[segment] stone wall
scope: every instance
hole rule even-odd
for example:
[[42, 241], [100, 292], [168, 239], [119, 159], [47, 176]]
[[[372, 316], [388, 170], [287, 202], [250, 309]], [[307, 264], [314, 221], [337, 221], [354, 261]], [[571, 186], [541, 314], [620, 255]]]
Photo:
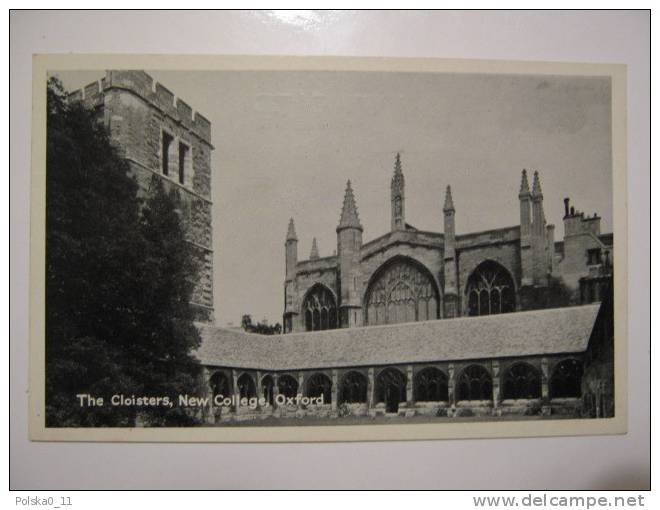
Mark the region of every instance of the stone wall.
[[[147, 192], [153, 175], [159, 176], [167, 189], [177, 189], [181, 198], [184, 227], [199, 268], [199, 281], [193, 294], [192, 303], [198, 311], [198, 320], [213, 321], [213, 261], [211, 175], [211, 127], [209, 121], [161, 84], [157, 83], [144, 71], [107, 71], [105, 78], [69, 95], [71, 100], [82, 100], [89, 107], [96, 108], [121, 156], [127, 159], [143, 193]], [[173, 139], [168, 176], [163, 173], [162, 157], [164, 132]], [[188, 150], [183, 181], [179, 179], [178, 164], [179, 144], [183, 144]]]

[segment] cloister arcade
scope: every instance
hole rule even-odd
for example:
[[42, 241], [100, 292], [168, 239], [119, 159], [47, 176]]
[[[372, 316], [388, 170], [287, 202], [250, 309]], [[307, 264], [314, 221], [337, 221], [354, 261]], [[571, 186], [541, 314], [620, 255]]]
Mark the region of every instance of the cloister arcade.
[[[569, 414], [579, 403], [581, 395], [582, 364], [580, 358], [565, 357], [538, 357], [514, 360], [490, 360], [465, 362], [405, 365], [282, 372], [267, 372], [226, 368], [209, 368], [207, 373], [210, 393], [217, 403], [216, 397], [235, 397], [230, 406], [213, 405], [211, 414], [214, 420], [229, 420], [242, 417], [294, 415], [299, 417], [311, 415], [333, 417], [350, 414], [377, 416], [417, 415], [456, 416], [516, 414]], [[260, 404], [252, 408], [241, 406], [239, 399], [260, 398]], [[301, 397], [322, 398], [322, 405], [306, 405]]]

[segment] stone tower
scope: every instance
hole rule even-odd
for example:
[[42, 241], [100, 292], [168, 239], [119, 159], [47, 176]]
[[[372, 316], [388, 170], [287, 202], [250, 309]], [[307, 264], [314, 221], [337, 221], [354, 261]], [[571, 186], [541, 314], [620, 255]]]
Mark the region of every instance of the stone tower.
[[284, 333], [292, 332], [294, 320], [297, 314], [295, 306], [296, 286], [297, 247], [298, 243], [293, 217], [289, 221], [285, 243], [285, 269], [286, 273], [285, 282], [285, 307], [283, 319], [284, 323]]
[[159, 176], [167, 190], [177, 189], [182, 201], [182, 215], [186, 236], [199, 267], [199, 278], [195, 286], [191, 301], [198, 321], [213, 322], [213, 266], [211, 172], [211, 123], [192, 108], [144, 71], [134, 70], [108, 70], [104, 78], [70, 94], [69, 101], [81, 101], [96, 112], [98, 118], [107, 128], [111, 141], [128, 164], [140, 187], [140, 193], [147, 193], [153, 176]]
[[548, 275], [552, 272], [554, 261], [554, 225], [547, 225], [543, 204], [543, 195], [538, 172], [534, 172], [531, 193], [526, 170], [523, 170], [519, 194], [520, 208], [520, 243], [521, 277], [520, 299], [519, 308], [526, 309], [545, 306], [548, 282]]
[[405, 198], [404, 189], [405, 185], [401, 162], [399, 153], [397, 153], [395, 161], [394, 173], [392, 178], [391, 185], [391, 231], [401, 230], [405, 230]]
[[527, 175], [527, 171], [523, 168], [519, 194], [520, 212], [520, 247], [521, 269], [521, 291], [526, 292], [530, 292], [534, 284], [533, 252], [532, 247], [532, 236], [531, 195]]
[[340, 327], [354, 327], [362, 324], [362, 305], [361, 301], [362, 287], [359, 256], [362, 245], [362, 237], [363, 229], [360, 223], [350, 179], [347, 183], [339, 225], [337, 229], [338, 283], [340, 299], [339, 308], [339, 321]]
[[458, 290], [457, 275], [456, 252], [455, 223], [455, 209], [450, 186], [447, 186], [443, 209], [444, 215], [444, 279], [445, 283], [444, 296], [444, 316], [449, 318], [458, 316]]
[[547, 241], [546, 226], [546, 222], [543, 205], [543, 195], [540, 182], [539, 174], [536, 170], [534, 174], [532, 192], [531, 191], [533, 217], [532, 224], [532, 247], [534, 262], [534, 282], [537, 287], [546, 287], [548, 282], [547, 274], [548, 270], [547, 265], [546, 242]]

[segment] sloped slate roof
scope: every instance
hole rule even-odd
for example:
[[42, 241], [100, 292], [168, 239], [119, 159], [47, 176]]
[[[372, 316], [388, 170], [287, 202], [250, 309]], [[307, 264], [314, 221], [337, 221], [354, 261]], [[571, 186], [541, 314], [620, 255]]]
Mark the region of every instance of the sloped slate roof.
[[242, 331], [200, 325], [202, 344], [196, 354], [204, 365], [271, 370], [275, 371], [301, 369], [381, 365], [409, 363], [493, 358], [585, 352], [600, 304], [575, 307], [541, 310], [480, 317], [450, 319], [402, 324], [267, 336], [246, 333]]

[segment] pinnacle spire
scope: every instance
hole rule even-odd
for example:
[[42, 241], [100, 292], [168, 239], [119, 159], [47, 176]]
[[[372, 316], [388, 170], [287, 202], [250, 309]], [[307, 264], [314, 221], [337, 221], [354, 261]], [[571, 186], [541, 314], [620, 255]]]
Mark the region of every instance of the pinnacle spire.
[[347, 183], [339, 225], [338, 224], [338, 229], [347, 228], [357, 228], [362, 230], [359, 219], [356, 204], [350, 180], [348, 180]]
[[402, 168], [401, 163], [400, 154], [398, 151], [396, 156], [395, 163], [395, 174], [398, 173], [398, 174], [402, 173]]
[[448, 185], [446, 189], [445, 203], [444, 204], [443, 211], [446, 212], [455, 211], [450, 185]]
[[526, 169], [523, 169], [522, 172], [521, 184], [519, 192], [519, 197], [525, 197], [530, 195], [530, 192]]
[[312, 245], [310, 255], [310, 260], [319, 258], [319, 253], [317, 244], [317, 240], [314, 236], [312, 243]]
[[398, 151], [395, 159], [394, 172], [392, 179], [392, 188], [400, 188], [403, 186], [404, 178], [402, 170], [402, 166], [401, 161], [400, 154]]
[[538, 171], [535, 171], [534, 174], [533, 181], [532, 196], [542, 198], [543, 196], [541, 188], [540, 180], [539, 176]]
[[288, 241], [297, 241], [297, 238], [295, 230], [294, 221], [291, 217], [288, 225], [288, 229], [286, 239]]

